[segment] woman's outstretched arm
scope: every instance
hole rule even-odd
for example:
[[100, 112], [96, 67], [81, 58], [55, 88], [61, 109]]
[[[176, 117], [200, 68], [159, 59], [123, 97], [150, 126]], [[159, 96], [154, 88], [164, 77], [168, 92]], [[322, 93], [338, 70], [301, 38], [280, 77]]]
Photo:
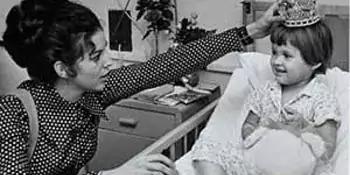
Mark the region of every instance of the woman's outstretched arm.
[[105, 107], [121, 99], [126, 98], [142, 90], [158, 86], [175, 80], [180, 77], [192, 72], [207, 65], [213, 61], [221, 57], [230, 52], [237, 51], [242, 51], [242, 44], [247, 45], [252, 43], [253, 39], [262, 38], [268, 35], [275, 25], [273, 25], [284, 20], [284, 17], [275, 15], [279, 5], [275, 2], [262, 17], [257, 21], [246, 26], [230, 29], [214, 36], [204, 38], [179, 47], [173, 51], [169, 51], [165, 53], [156, 56], [146, 62], [133, 65], [114, 70], [110, 74], [109, 79], [103, 92], [101, 101], [102, 101]]
[[110, 75], [103, 92], [102, 99], [105, 107], [121, 99], [126, 98], [142, 90], [158, 86], [175, 80], [196, 70], [204, 67], [213, 61], [232, 51], [241, 51], [242, 49], [241, 40], [244, 38], [238, 36], [247, 36], [247, 32], [245, 27], [238, 29], [236, 28], [228, 30], [220, 34], [195, 41], [186, 45], [180, 46], [173, 51], [169, 51], [151, 58], [149, 61], [124, 67], [111, 71]]

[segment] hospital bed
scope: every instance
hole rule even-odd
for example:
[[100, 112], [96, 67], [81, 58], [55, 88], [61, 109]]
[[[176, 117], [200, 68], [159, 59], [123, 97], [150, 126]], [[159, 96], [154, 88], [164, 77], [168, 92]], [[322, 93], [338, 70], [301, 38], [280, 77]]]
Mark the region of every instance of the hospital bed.
[[[215, 101], [197, 113], [192, 117], [179, 126], [162, 137], [157, 141], [131, 159], [150, 154], [161, 153], [165, 150], [170, 150], [170, 158], [176, 162], [176, 166], [181, 175], [195, 175], [191, 160], [191, 151], [188, 144], [188, 133], [195, 131], [195, 140], [199, 134], [199, 140], [208, 138], [215, 139], [220, 138], [219, 134], [223, 134], [227, 132], [227, 128], [232, 128], [238, 119], [234, 117], [240, 110], [242, 106], [244, 98], [251, 89], [273, 78], [272, 72], [269, 63], [269, 55], [253, 52], [248, 53], [241, 53], [238, 58], [242, 68], [238, 68], [233, 72], [226, 89], [220, 100]], [[348, 174], [348, 128], [349, 106], [349, 72], [342, 71], [338, 68], [333, 68], [328, 70], [325, 76], [329, 87], [336, 96], [340, 105], [340, 109], [342, 116], [341, 120], [342, 124], [338, 131], [337, 146], [332, 161], [333, 168], [336, 175], [343, 175]], [[176, 154], [175, 144], [182, 143], [185, 151], [183, 156], [176, 160]], [[200, 135], [198, 127], [209, 119]]]

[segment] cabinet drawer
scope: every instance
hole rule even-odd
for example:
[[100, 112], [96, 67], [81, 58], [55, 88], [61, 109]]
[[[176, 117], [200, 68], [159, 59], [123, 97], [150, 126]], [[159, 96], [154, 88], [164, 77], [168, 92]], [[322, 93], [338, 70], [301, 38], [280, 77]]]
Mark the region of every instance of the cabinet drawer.
[[92, 171], [105, 170], [113, 168], [121, 165], [129, 159], [140, 152], [156, 140], [148, 138], [130, 135], [122, 133], [115, 132], [102, 129], [99, 129], [98, 147], [95, 155], [88, 165], [88, 171]]
[[131, 134], [148, 137], [154, 138], [158, 138], [174, 128], [175, 125], [174, 116], [169, 114], [160, 113], [149, 111], [130, 108], [117, 106], [110, 106], [106, 111], [109, 121], [101, 120], [100, 128]]

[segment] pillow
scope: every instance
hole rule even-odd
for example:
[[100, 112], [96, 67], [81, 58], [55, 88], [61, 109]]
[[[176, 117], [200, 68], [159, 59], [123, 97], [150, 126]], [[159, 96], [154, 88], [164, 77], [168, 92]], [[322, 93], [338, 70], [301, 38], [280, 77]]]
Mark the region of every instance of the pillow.
[[276, 175], [311, 175], [313, 172], [316, 165], [316, 160], [307, 144], [299, 138], [295, 136], [289, 132], [284, 130], [270, 130], [270, 129], [265, 132], [263, 137], [253, 146], [249, 149], [245, 151], [244, 155], [248, 162], [254, 162], [254, 164], [263, 174]]
[[326, 75], [327, 83], [331, 90], [335, 95], [338, 101], [341, 115], [340, 119], [342, 123], [337, 133], [337, 146], [331, 161], [333, 165], [336, 175], [348, 175], [348, 147], [349, 119], [349, 73], [341, 70], [338, 68], [334, 68], [327, 70]]
[[256, 52], [247, 52], [239, 54], [239, 62], [244, 70], [250, 81], [253, 88], [259, 87], [262, 83], [264, 83], [269, 80], [273, 80], [274, 76], [271, 68], [270, 61], [270, 55], [265, 54]]

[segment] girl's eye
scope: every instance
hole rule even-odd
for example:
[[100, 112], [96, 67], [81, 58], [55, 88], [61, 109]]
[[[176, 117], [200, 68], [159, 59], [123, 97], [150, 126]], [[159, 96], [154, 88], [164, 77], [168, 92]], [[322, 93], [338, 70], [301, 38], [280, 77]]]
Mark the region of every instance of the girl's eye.
[[288, 54], [284, 54], [284, 56], [287, 60], [288, 59], [292, 58], [292, 56]]

